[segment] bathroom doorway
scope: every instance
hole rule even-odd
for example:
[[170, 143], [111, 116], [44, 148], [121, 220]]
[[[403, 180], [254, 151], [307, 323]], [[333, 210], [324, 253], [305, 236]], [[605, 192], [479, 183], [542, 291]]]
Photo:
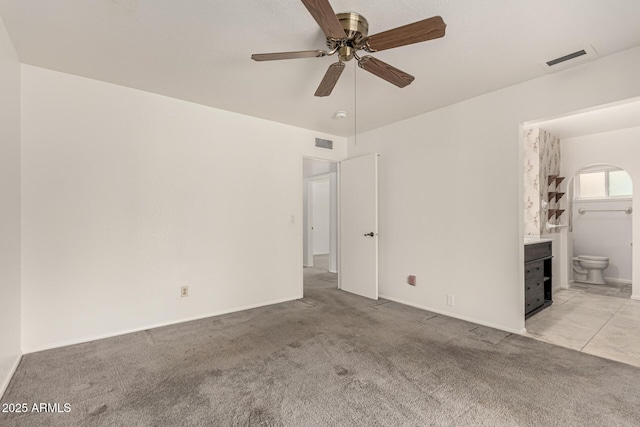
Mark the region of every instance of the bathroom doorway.
[[[621, 175], [629, 175], [631, 183], [640, 183], [640, 98], [631, 99], [576, 112], [557, 117], [537, 120], [523, 123], [523, 144], [527, 143], [526, 134], [535, 131], [544, 136], [533, 142], [529, 155], [531, 159], [527, 158], [528, 147], [524, 146], [524, 182], [523, 195], [524, 237], [548, 238], [553, 240], [553, 259], [554, 289], [568, 289], [573, 279], [573, 264], [574, 250], [573, 227], [577, 218], [586, 223], [596, 218], [594, 211], [579, 216], [580, 205], [573, 210], [575, 177], [583, 169], [585, 173], [585, 179], [601, 179], [597, 184], [601, 192], [606, 183], [617, 184]], [[632, 228], [626, 239], [627, 263], [618, 272], [615, 267], [605, 271], [605, 277], [631, 282], [632, 299], [640, 300], [640, 282], [635, 284], [632, 275], [634, 271], [640, 271], [640, 254], [633, 254], [633, 241], [640, 242], [640, 231]], [[614, 220], [631, 222], [640, 212], [637, 200], [630, 196], [623, 196], [614, 192], [615, 196], [601, 203], [622, 204], [621, 209], [631, 208], [628, 214], [622, 213]], [[556, 141], [546, 151], [537, 141]], [[547, 175], [558, 175], [558, 179], [551, 185]], [[588, 197], [599, 198], [593, 195], [581, 198], [584, 203], [590, 203]], [[532, 170], [541, 172], [527, 177], [527, 173]], [[582, 250], [582, 242], [579, 238], [577, 251]], [[554, 198], [549, 204], [549, 196]]]
[[[640, 367], [640, 336], [636, 333], [640, 320], [640, 287], [637, 273], [640, 269], [640, 255], [633, 252], [634, 241], [640, 241], [640, 231], [633, 227], [634, 219], [639, 213], [638, 199], [633, 197], [633, 184], [640, 182], [640, 97], [560, 117], [524, 123], [523, 130], [537, 129], [557, 140], [559, 149], [550, 158], [561, 167], [554, 173], [559, 179], [535, 181], [540, 197], [529, 202], [523, 193], [525, 237], [528, 230], [540, 230], [539, 237], [551, 239], [553, 244], [553, 304], [547, 309], [527, 319], [525, 325], [528, 335], [539, 340]], [[573, 260], [580, 255], [593, 256], [582, 264]], [[602, 280], [595, 274], [589, 274], [589, 268], [601, 270]], [[553, 206], [545, 206], [553, 196]], [[526, 182], [527, 165], [525, 156], [525, 178]], [[535, 156], [542, 161], [544, 156]]]

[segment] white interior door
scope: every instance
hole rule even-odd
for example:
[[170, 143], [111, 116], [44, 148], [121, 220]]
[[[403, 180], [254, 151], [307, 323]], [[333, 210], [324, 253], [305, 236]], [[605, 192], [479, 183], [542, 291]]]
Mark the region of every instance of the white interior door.
[[378, 232], [377, 167], [378, 155], [374, 153], [340, 162], [340, 282], [342, 290], [377, 300], [378, 296]]

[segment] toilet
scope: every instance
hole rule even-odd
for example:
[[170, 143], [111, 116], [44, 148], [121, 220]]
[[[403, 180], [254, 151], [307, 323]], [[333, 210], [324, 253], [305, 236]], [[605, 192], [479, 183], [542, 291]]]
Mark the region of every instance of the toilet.
[[600, 256], [581, 255], [573, 258], [574, 281], [579, 282], [593, 284], [605, 284], [603, 272], [609, 265], [609, 258]]

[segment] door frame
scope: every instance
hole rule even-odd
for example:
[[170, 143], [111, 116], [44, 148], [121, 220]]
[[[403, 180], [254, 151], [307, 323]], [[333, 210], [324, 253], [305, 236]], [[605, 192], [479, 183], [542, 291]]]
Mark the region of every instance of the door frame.
[[[336, 271], [338, 275], [338, 283], [337, 288], [341, 290], [340, 259], [340, 245], [341, 239], [340, 216], [339, 214], [340, 210], [340, 160], [329, 159], [305, 155], [300, 156], [300, 183], [299, 192], [301, 200], [300, 205], [300, 213], [299, 217], [302, 218], [298, 227], [299, 235], [301, 239], [299, 264], [299, 280], [300, 298], [304, 297], [304, 265], [306, 260], [304, 258], [304, 233], [305, 224], [304, 205], [306, 201], [304, 197], [305, 191], [305, 185], [311, 184], [311, 180], [305, 178], [304, 173], [304, 159], [332, 163], [336, 165], [335, 180], [335, 197], [333, 198], [335, 205], [335, 233], [332, 233], [335, 238]], [[326, 177], [331, 175], [331, 173], [319, 175], [319, 177]], [[312, 212], [307, 212], [307, 218], [312, 216]]]
[[330, 172], [325, 174], [317, 175], [310, 177], [304, 179], [307, 186], [307, 199], [306, 203], [307, 213], [303, 219], [303, 226], [306, 225], [306, 229], [307, 241], [306, 247], [307, 255], [307, 259], [304, 259], [303, 265], [308, 268], [313, 266], [314, 229], [313, 224], [314, 217], [313, 213], [314, 207], [314, 183], [325, 182], [329, 183], [330, 192], [329, 197], [329, 244], [330, 266], [329, 271], [333, 273], [337, 273], [337, 253], [338, 249], [337, 240], [337, 220], [338, 216], [337, 203], [338, 193], [337, 172]]

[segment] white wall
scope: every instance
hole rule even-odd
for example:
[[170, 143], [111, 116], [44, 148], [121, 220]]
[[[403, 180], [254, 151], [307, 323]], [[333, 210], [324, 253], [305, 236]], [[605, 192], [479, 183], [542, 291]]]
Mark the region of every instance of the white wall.
[[0, 326], [2, 330], [0, 338], [0, 397], [1, 397], [19, 360], [21, 354], [20, 337], [21, 324], [20, 319], [20, 167], [20, 64], [3, 22], [0, 17], [0, 222]]
[[[608, 279], [620, 279], [624, 281], [632, 281], [633, 266], [637, 265], [633, 259], [638, 259], [633, 253], [632, 244], [634, 231], [633, 223], [640, 224], [640, 212], [635, 197], [633, 201], [575, 202], [573, 217], [573, 239], [575, 255], [601, 255], [610, 257], [610, 266], [604, 273]], [[563, 139], [561, 143], [562, 155], [562, 173], [569, 177], [575, 175], [581, 168], [598, 163], [606, 163], [621, 167], [630, 173], [636, 192], [640, 185], [640, 127], [636, 127], [586, 136]], [[629, 206], [633, 206], [633, 213], [629, 215], [620, 212], [610, 213], [587, 213], [581, 216], [577, 210], [582, 207], [589, 209], [623, 209]], [[639, 293], [640, 289], [634, 285], [634, 296]], [[635, 235], [640, 239], [640, 234]]]
[[[380, 152], [379, 195], [380, 294], [384, 297], [515, 332], [524, 329], [523, 226], [522, 198], [523, 190], [523, 156], [522, 123], [608, 103], [640, 95], [640, 48], [635, 48], [584, 65], [491, 93], [359, 135], [355, 146], [353, 138], [349, 142], [349, 157], [371, 152]], [[414, 287], [406, 284], [408, 274], [417, 274], [418, 285]], [[455, 295], [455, 306], [446, 306], [447, 295]]]
[[[346, 152], [344, 139], [101, 82], [24, 65], [22, 69], [23, 107], [22, 137], [23, 283], [23, 349], [32, 351], [158, 325], [302, 297], [302, 155], [341, 160]], [[334, 139], [334, 151], [314, 148], [315, 136]], [[180, 287], [189, 285], [189, 298], [180, 298]]]
[[330, 180], [327, 175], [326, 179], [319, 181], [312, 181], [313, 215], [313, 251], [314, 255], [323, 254], [328, 254], [330, 251]]

